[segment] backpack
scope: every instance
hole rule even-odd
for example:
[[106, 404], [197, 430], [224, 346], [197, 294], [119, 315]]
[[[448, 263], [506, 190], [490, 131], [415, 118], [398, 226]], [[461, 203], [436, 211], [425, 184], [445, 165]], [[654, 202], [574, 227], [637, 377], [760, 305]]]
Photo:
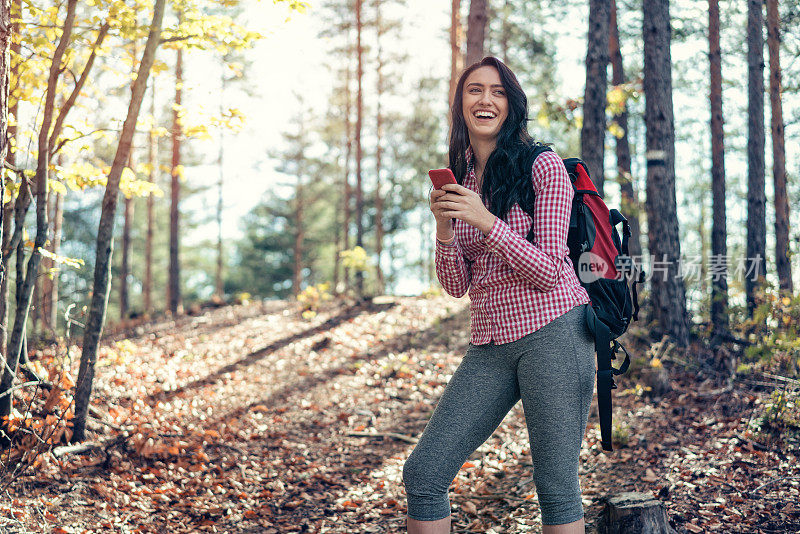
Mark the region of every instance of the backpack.
[[[592, 182], [586, 164], [578, 158], [568, 158], [563, 161], [571, 180], [574, 192], [567, 242], [572, 263], [579, 281], [586, 290], [591, 300], [591, 306], [587, 307], [586, 322], [594, 337], [597, 356], [597, 389], [602, 449], [612, 451], [612, 419], [611, 390], [617, 388], [612, 376], [625, 373], [630, 365], [629, 353], [616, 339], [626, 331], [631, 320], [638, 320], [639, 305], [636, 285], [644, 283], [645, 273], [634, 265], [629, 253], [630, 227], [625, 217], [616, 209], [608, 208]], [[620, 347], [626, 356], [619, 368], [614, 368], [611, 363]], [[548, 146], [537, 143], [534, 148], [532, 160], [540, 154], [551, 150]], [[621, 223], [623, 232], [621, 241], [616, 226]], [[533, 237], [533, 227], [526, 236], [530, 242]], [[532, 210], [523, 209], [532, 216]]]

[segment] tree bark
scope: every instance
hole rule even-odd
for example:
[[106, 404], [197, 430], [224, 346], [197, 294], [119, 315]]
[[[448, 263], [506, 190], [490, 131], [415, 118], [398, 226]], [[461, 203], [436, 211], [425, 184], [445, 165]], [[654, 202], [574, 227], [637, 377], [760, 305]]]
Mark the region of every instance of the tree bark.
[[607, 499], [598, 529], [599, 534], [675, 534], [676, 532], [670, 525], [663, 504], [647, 493], [626, 492]]
[[179, 221], [180, 179], [182, 129], [179, 112], [182, 104], [183, 62], [183, 50], [178, 48], [176, 66], [175, 105], [173, 109], [172, 142], [171, 196], [170, 217], [170, 230], [168, 288], [168, 302], [169, 310], [174, 314], [180, 313], [181, 305], [180, 281], [179, 244]]
[[680, 246], [675, 184], [674, 157], [674, 127], [670, 43], [670, 21], [668, 0], [643, 0], [644, 79], [647, 162], [646, 209], [648, 221], [649, 250], [653, 258], [651, 286], [653, 317], [664, 331], [680, 346], [688, 344], [688, 324], [686, 312], [685, 289], [679, 277]]
[[[11, 36], [19, 33], [18, 23], [10, 24], [12, 7], [18, 15], [21, 11], [21, 0], [0, 0], [0, 19], [3, 28], [9, 28], [10, 32], [0, 30], [0, 56], [2, 60], [0, 67], [0, 123], [0, 157], [4, 158], [12, 167], [16, 167], [16, 153], [9, 148], [16, 144], [17, 123], [9, 124], [8, 119], [9, 113], [18, 118], [18, 97], [11, 98], [10, 81], [18, 78], [18, 70], [19, 60], [12, 62], [12, 55], [7, 52], [9, 48], [14, 57], [19, 57], [20, 49], [19, 39], [15, 41]], [[9, 294], [8, 278], [10, 254], [9, 242], [11, 237], [11, 226], [15, 203], [13, 198], [6, 201], [4, 184], [2, 184], [2, 201], [0, 205], [2, 221], [0, 228], [2, 234], [0, 252], [0, 350], [4, 359], [7, 355], [8, 300]]]
[[[150, 315], [153, 311], [152, 296], [153, 286], [152, 282], [153, 246], [154, 227], [155, 225], [154, 201], [153, 194], [149, 193], [147, 199], [147, 223], [145, 247], [145, 272], [143, 285], [144, 313]], [[151, 92], [150, 113], [153, 118], [153, 126], [149, 132], [148, 141], [148, 164], [149, 172], [148, 177], [150, 184], [155, 183], [156, 179], [157, 155], [156, 157], [157, 145], [157, 140], [155, 134], [155, 102], [156, 92], [155, 79], [152, 80], [151, 87]]]
[[[627, 104], [620, 114], [614, 116], [614, 120], [620, 127], [623, 133], [622, 137], [616, 139], [617, 177], [621, 191], [621, 206], [624, 214], [627, 218], [630, 226], [632, 235], [629, 241], [629, 253], [634, 258], [639, 258], [642, 254], [639, 217], [640, 209], [637, 193], [634, 189], [631, 171], [631, 159], [628, 128]], [[620, 45], [617, 17], [616, 0], [611, 0], [611, 4], [609, 40], [609, 55], [612, 68], [612, 85], [619, 86], [626, 82]]]
[[[127, 318], [129, 314], [129, 289], [130, 267], [131, 233], [131, 229], [133, 221], [133, 199], [126, 196], [123, 200], [123, 216], [122, 253], [120, 271], [120, 319], [123, 320]], [[132, 168], [132, 163], [129, 155], [128, 168]], [[133, 151], [133, 145], [130, 150]]]
[[[222, 223], [224, 204], [224, 126], [220, 125], [220, 143], [218, 157], [218, 168], [219, 172], [218, 187], [218, 194], [216, 214], [216, 218], [218, 234], [217, 239], [217, 258], [215, 274], [215, 294], [221, 302], [224, 294], [223, 281], [223, 267], [224, 263], [223, 252], [223, 246]], [[220, 110], [220, 116], [224, 111], [224, 105], [226, 82], [224, 64], [221, 73]]]
[[[304, 188], [302, 172], [298, 164], [297, 186], [295, 192], [294, 226], [295, 238], [293, 256], [293, 278], [292, 293], [295, 298], [298, 296], [301, 290], [302, 276], [302, 260], [303, 256], [304, 230]], [[302, 153], [298, 159], [298, 163], [302, 162]], [[301, 128], [301, 137], [302, 135], [302, 126]]]
[[604, 147], [606, 124], [605, 112], [606, 108], [607, 71], [609, 43], [610, 0], [589, 0], [589, 22], [586, 59], [585, 58], [586, 74], [585, 92], [583, 108], [583, 123], [581, 129], [581, 157], [588, 167], [592, 180], [601, 196], [604, 194]]
[[110, 284], [111, 259], [113, 248], [113, 229], [121, 174], [131, 149], [132, 140], [151, 68], [154, 62], [156, 49], [159, 43], [165, 4], [165, 0], [156, 0], [150, 30], [136, 79], [133, 85], [128, 113], [124, 123], [117, 150], [108, 178], [102, 205], [97, 241], [97, 255], [95, 265], [93, 292], [84, 337], [78, 378], [76, 384], [74, 430], [72, 442], [82, 441], [85, 437], [85, 428], [92, 388], [97, 351], [106, 313]]
[[381, 193], [382, 149], [383, 125], [383, 118], [381, 106], [381, 99], [385, 83], [382, 69], [384, 61], [383, 57], [382, 38], [385, 31], [381, 22], [380, 1], [376, 5], [376, 18], [377, 46], [376, 69], [377, 79], [376, 98], [377, 102], [376, 117], [376, 175], [375, 198], [376, 214], [375, 223], [376, 235], [375, 239], [376, 245], [376, 260], [377, 294], [383, 294], [385, 289], [385, 281], [381, 264], [383, 248], [384, 231], [383, 224], [383, 201]]
[[471, 0], [468, 18], [467, 38], [466, 67], [482, 60], [484, 52], [485, 29], [487, 22], [487, 0]]
[[[451, 17], [450, 36], [451, 58], [450, 84], [448, 104], [450, 109], [452, 106], [459, 74], [463, 68], [463, 60], [464, 56], [461, 49], [462, 30], [460, 11], [460, 0], [451, 0]], [[447, 117], [450, 118], [449, 112]]]
[[[48, 300], [49, 304], [47, 310], [49, 314], [48, 322], [50, 328], [55, 332], [58, 322], [59, 284], [60, 266], [55, 264], [55, 271], [52, 278], [48, 284], [50, 292]], [[63, 209], [63, 194], [56, 192], [54, 206], [52, 252], [56, 255], [60, 253], [60, 244], [62, 237]]]
[[766, 229], [765, 162], [764, 100], [763, 15], [763, 0], [748, 0], [747, 42], [748, 50], [748, 134], [747, 148], [748, 168], [748, 205], [746, 251], [747, 269], [745, 273], [746, 300], [748, 313], [751, 317], [760, 300], [756, 294], [758, 286], [766, 276]]
[[712, 209], [711, 264], [712, 273], [711, 280], [711, 320], [714, 338], [727, 332], [729, 323], [728, 314], [728, 281], [726, 201], [726, 178], [724, 162], [724, 120], [722, 106], [722, 90], [719, 0], [709, 0], [709, 41], [711, 134], [712, 156], [711, 174], [712, 186]]
[[[9, 343], [7, 358], [7, 367], [4, 371], [0, 391], [5, 392], [12, 386], [20, 358], [25, 326], [28, 316], [34, 282], [37, 278], [41, 256], [41, 249], [46, 243], [48, 225], [46, 205], [47, 183], [49, 164], [49, 134], [52, 121], [58, 78], [61, 72], [61, 61], [69, 43], [75, 16], [76, 0], [68, 0], [62, 34], [54, 52], [50, 68], [44, 105], [41, 129], [39, 133], [36, 177], [36, 233], [33, 250], [27, 264], [22, 291], [18, 299], [19, 305], [15, 313], [15, 320]], [[0, 416], [6, 416], [10, 414], [12, 403], [12, 394], [0, 399]]]
[[[351, 203], [352, 191], [350, 183], [350, 173], [352, 154], [353, 137], [351, 117], [352, 110], [351, 105], [352, 96], [350, 89], [350, 83], [352, 74], [351, 67], [351, 57], [348, 53], [345, 89], [345, 145], [346, 150], [345, 159], [345, 167], [343, 177], [344, 184], [342, 201], [344, 216], [344, 223], [342, 228], [343, 238], [343, 250], [349, 250], [350, 246], [350, 228], [352, 215], [351, 210]], [[343, 281], [344, 291], [347, 292], [350, 287], [350, 271], [348, 267], [344, 267], [343, 272]], [[341, 250], [337, 253], [336, 260], [337, 266], [341, 267], [342, 263], [340, 254]]]
[[[356, 155], [356, 228], [357, 232], [356, 243], [357, 247], [363, 247], [363, 196], [362, 173], [362, 145], [361, 141], [363, 109], [363, 94], [362, 90], [363, 74], [362, 24], [361, 16], [362, 0], [356, 0], [357, 60], [357, 102], [356, 107], [357, 117], [355, 133]], [[356, 290], [359, 299], [363, 297], [364, 291], [364, 271], [359, 269], [356, 273]]]
[[782, 77], [779, 52], [781, 39], [780, 34], [780, 18], [777, 0], [767, 0], [767, 20], [769, 60], [769, 88], [771, 108], [771, 128], [773, 155], [773, 167], [776, 249], [776, 268], [778, 276], [780, 291], [790, 296], [793, 292], [793, 284], [791, 268], [789, 257], [789, 206], [787, 192], [787, 180], [786, 173], [784, 127], [781, 96]]

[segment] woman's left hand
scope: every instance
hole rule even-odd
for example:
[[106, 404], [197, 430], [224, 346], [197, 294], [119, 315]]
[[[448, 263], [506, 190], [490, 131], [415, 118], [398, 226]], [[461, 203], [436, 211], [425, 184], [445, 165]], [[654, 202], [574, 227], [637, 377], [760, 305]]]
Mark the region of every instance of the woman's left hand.
[[496, 218], [485, 206], [478, 193], [457, 184], [446, 184], [441, 189], [447, 192], [435, 201], [442, 215], [458, 219], [480, 230], [487, 236], [490, 232]]

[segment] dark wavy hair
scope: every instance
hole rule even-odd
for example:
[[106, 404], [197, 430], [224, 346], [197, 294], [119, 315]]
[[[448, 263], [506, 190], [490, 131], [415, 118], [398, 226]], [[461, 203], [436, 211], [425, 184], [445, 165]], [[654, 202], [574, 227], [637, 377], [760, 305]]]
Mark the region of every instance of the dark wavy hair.
[[512, 206], [517, 202], [527, 213], [532, 213], [533, 203], [533, 189], [531, 185], [531, 173], [533, 150], [536, 143], [527, 131], [528, 111], [527, 98], [514, 73], [500, 60], [490, 55], [465, 69], [458, 80], [451, 110], [451, 126], [449, 138], [449, 163], [458, 183], [462, 186], [466, 176], [467, 166], [465, 153], [469, 145], [469, 134], [463, 114], [462, 100], [464, 85], [467, 78], [474, 70], [484, 66], [494, 67], [498, 72], [508, 100], [508, 114], [498, 134], [495, 148], [486, 162], [481, 189], [481, 196], [484, 202], [489, 202], [491, 213], [504, 220]]

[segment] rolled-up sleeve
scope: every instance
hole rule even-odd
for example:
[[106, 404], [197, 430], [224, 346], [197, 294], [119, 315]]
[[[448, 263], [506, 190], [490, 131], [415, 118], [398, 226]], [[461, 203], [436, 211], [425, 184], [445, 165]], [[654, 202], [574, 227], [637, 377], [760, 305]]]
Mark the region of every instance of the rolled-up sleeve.
[[533, 219], [534, 241], [530, 242], [524, 237], [512, 230], [505, 221], [497, 218], [489, 234], [484, 237], [484, 244], [538, 291], [548, 292], [554, 289], [560, 280], [568, 253], [567, 238], [572, 201], [574, 194], [570, 180], [562, 161], [555, 152], [545, 152], [538, 156], [533, 167], [532, 176], [535, 198]]
[[471, 265], [464, 257], [457, 240], [450, 244], [443, 244], [437, 238], [436, 242], [435, 259], [435, 269], [437, 277], [443, 289], [450, 295], [458, 298], [463, 296], [469, 288], [471, 280]]

